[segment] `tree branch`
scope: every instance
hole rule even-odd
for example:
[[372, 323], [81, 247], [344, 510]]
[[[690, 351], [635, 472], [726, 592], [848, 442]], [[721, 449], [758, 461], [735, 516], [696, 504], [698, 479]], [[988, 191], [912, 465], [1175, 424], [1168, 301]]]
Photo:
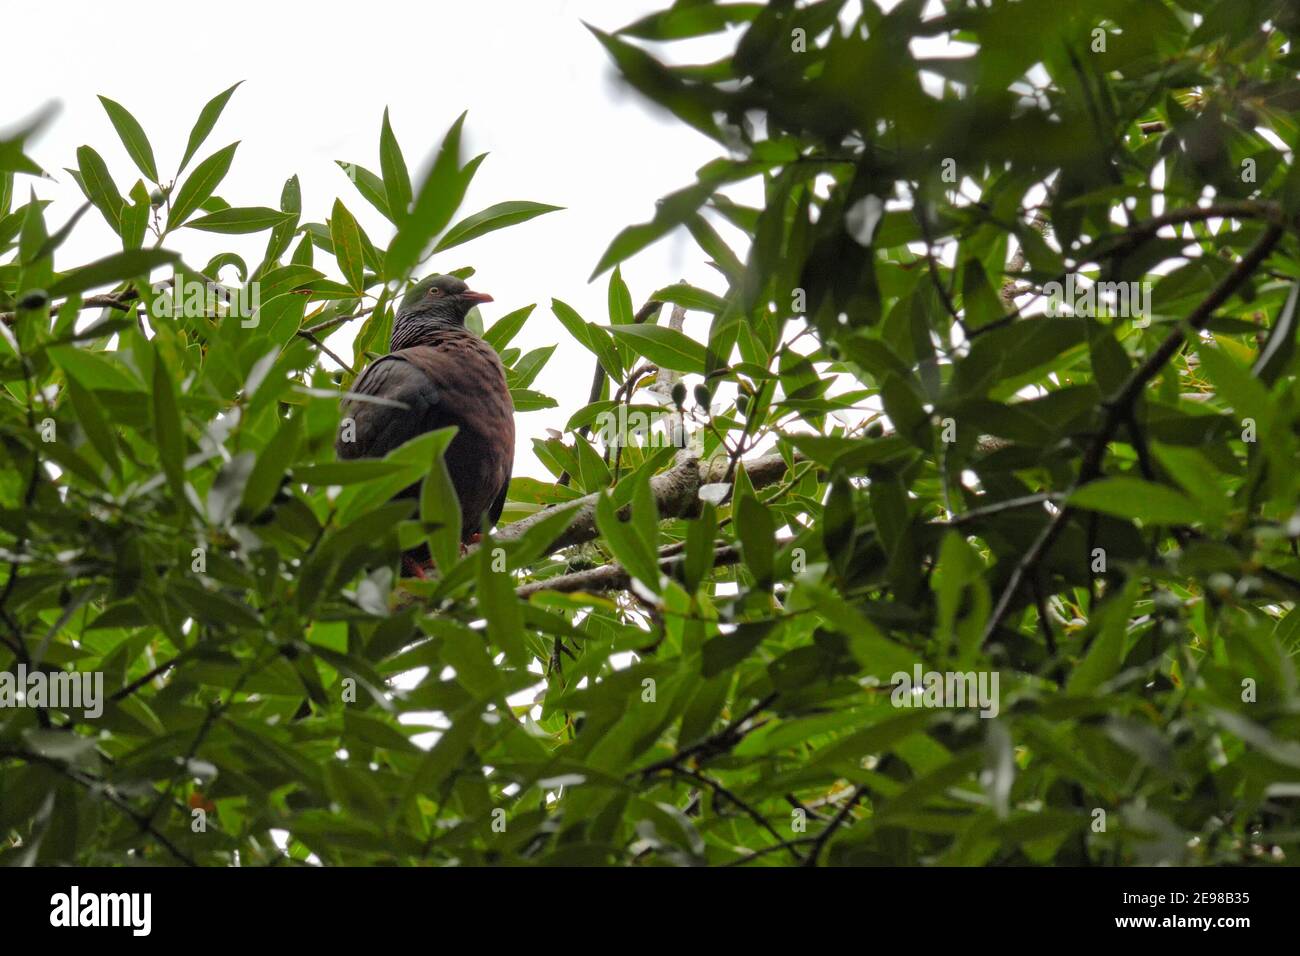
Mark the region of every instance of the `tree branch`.
[[[612, 563], [597, 567], [561, 575], [522, 585], [516, 589], [517, 596], [526, 598], [541, 591], [569, 592], [597, 592], [627, 589], [631, 584], [631, 576], [620, 564]], [[737, 564], [741, 559], [740, 549], [733, 545], [714, 550], [713, 568]], [[670, 575], [684, 563], [684, 555], [675, 555], [661, 559], [659, 566], [662, 572]]]
[[[1217, 308], [1227, 301], [1267, 257], [1283, 234], [1283, 226], [1273, 221], [1257, 241], [1234, 267], [1193, 311], [1184, 323], [1174, 327], [1160, 344], [1130, 376], [1115, 394], [1101, 403], [1106, 413], [1101, 427], [1085, 452], [1078, 477], [1066, 496], [1100, 476], [1105, 453], [1118, 428], [1133, 412], [1133, 406], [1145, 387], [1181, 347], [1189, 331], [1198, 332], [1208, 324]], [[1013, 569], [985, 627], [982, 642], [987, 643], [1004, 619], [1027, 573], [1037, 566], [1062, 530], [1074, 509], [1065, 505], [1051, 519]]]
[[[133, 289], [128, 289], [120, 293], [113, 293], [91, 296], [82, 300], [80, 308], [83, 311], [96, 308], [111, 308], [123, 311], [129, 311], [131, 303], [138, 299], [138, 293]], [[8, 325], [13, 323], [16, 318], [16, 312], [1, 312], [0, 321]], [[57, 313], [62, 304], [58, 306], [50, 305], [51, 313]]]
[[[566, 593], [581, 592], [592, 593], [627, 589], [631, 584], [631, 576], [621, 564], [611, 563], [524, 584], [516, 589], [516, 595], [526, 598], [541, 591], [553, 591]], [[1060, 496], [1043, 493], [996, 502], [985, 507], [959, 514], [948, 520], [931, 522], [934, 526], [955, 528], [1008, 511], [1060, 500]], [[660, 570], [671, 576], [684, 562], [683, 547], [671, 546], [672, 550], [664, 549], [660, 551]], [[737, 546], [725, 546], [715, 550], [713, 568], [738, 564], [742, 556]], [[777, 540], [777, 546], [782, 546], [789, 541]]]
[[312, 343], [324, 354], [330, 358], [342, 369], [350, 373], [354, 372], [353, 368], [331, 350], [314, 334], [308, 330], [303, 329], [296, 332], [297, 336], [301, 337]]
[[748, 734], [760, 726], [749, 722], [774, 702], [778, 695], [774, 692], [762, 698], [722, 730], [664, 759], [651, 764], [641, 770], [632, 772], [627, 776], [645, 779], [657, 773], [679, 767], [688, 759], [696, 757], [706, 760], [713, 756], [730, 751]]
[[[720, 459], [700, 460], [690, 449], [679, 452], [674, 467], [651, 478], [649, 482], [661, 519], [693, 516], [698, 510], [698, 490], [704, 484], [719, 481], [728, 463]], [[598, 536], [595, 519], [595, 508], [602, 490], [557, 507], [576, 511], [570, 526], [548, 546], [545, 553], [552, 553], [563, 548], [593, 540]], [[756, 490], [777, 482], [788, 471], [785, 460], [779, 453], [741, 463]], [[495, 533], [492, 540], [498, 543], [518, 540], [539, 523], [553, 516], [556, 509], [551, 507], [505, 526]], [[629, 508], [624, 508], [620, 514], [625, 517]]]

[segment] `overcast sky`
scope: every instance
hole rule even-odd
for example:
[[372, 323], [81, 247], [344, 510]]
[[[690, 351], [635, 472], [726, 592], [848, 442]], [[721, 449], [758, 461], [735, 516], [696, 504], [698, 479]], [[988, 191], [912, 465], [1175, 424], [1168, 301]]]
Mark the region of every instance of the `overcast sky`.
[[[0, 103], [0, 129], [54, 99], [62, 111], [27, 151], [58, 178], [53, 184], [20, 177], [19, 191], [34, 183], [38, 196], [54, 200], [46, 215], [53, 230], [84, 200], [63, 167], [76, 166], [75, 148], [88, 143], [103, 155], [123, 195], [139, 176], [96, 97], [99, 93], [123, 103], [145, 127], [164, 180], [174, 173], [192, 126], [204, 102], [236, 81], [244, 81], [194, 162], [236, 139], [242, 144], [218, 195], [234, 206], [276, 205], [285, 178], [301, 177], [304, 221], [323, 221], [335, 197], [341, 197], [377, 244], [387, 244], [393, 230], [353, 188], [334, 160], [353, 161], [378, 171], [378, 135], [386, 105], [414, 178], [458, 114], [467, 109], [465, 155], [488, 151], [461, 210], [461, 216], [503, 200], [525, 199], [560, 205], [566, 210], [473, 241], [431, 260], [436, 271], [471, 265], [478, 270], [470, 285], [496, 297], [481, 310], [486, 324], [530, 301], [539, 307], [515, 343], [527, 348], [559, 342], [561, 346], [533, 387], [557, 398], [560, 408], [519, 416], [516, 474], [545, 474], [532, 455], [530, 439], [562, 424], [585, 402], [594, 360], [567, 337], [548, 307], [552, 296], [566, 300], [590, 321], [606, 322], [606, 278], [586, 281], [604, 248], [623, 226], [651, 218], [656, 199], [690, 182], [697, 168], [720, 154], [719, 146], [618, 86], [605, 51], [582, 22], [611, 31], [667, 4], [666, 0], [479, 0], [471, 2], [225, 2], [217, 19], [209, 5], [131, 0], [113, 3], [61, 0], [6, 9], [6, 95]], [[683, 279], [721, 293], [720, 283], [684, 230], [625, 263], [623, 271], [637, 306], [656, 288]], [[232, 247], [253, 264], [260, 258], [267, 236], [218, 236], [182, 229], [167, 244], [200, 265], [215, 251]], [[56, 268], [67, 268], [120, 248], [106, 224], [92, 211], [58, 255]], [[735, 40], [721, 35], [680, 47], [702, 62], [723, 55]], [[344, 329], [328, 343], [347, 358], [354, 329]], [[709, 317], [693, 312], [686, 332], [702, 337]], [[57, 44], [15, 42], [22, 37], [57, 37]], [[43, 78], [19, 84], [13, 77]]]

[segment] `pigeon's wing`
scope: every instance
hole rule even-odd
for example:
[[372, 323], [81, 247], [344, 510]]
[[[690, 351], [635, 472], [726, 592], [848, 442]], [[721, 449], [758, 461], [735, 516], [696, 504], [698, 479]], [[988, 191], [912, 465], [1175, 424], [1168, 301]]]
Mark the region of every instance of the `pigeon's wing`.
[[498, 494], [489, 511], [490, 523], [494, 526], [497, 524], [503, 511], [507, 497], [512, 471], [512, 463], [507, 463], [503, 483], [502, 483]]
[[381, 457], [419, 434], [440, 427], [439, 390], [428, 374], [399, 352], [376, 359], [353, 383], [351, 391], [357, 398], [345, 397], [342, 404], [343, 415], [335, 445], [339, 457], [343, 459]]
[[416, 435], [454, 424], [459, 432], [446, 451], [446, 462], [461, 505], [463, 534], [466, 538], [479, 531], [485, 512], [494, 524], [500, 514], [509, 481], [514, 452], [513, 408], [503, 368], [494, 350], [471, 332], [456, 329], [428, 337], [425, 344], [400, 350], [374, 362], [356, 381], [352, 390], [360, 397], [380, 398], [385, 404], [345, 399], [345, 418], [351, 417], [355, 426], [354, 441], [344, 445], [342, 428], [337, 446], [340, 458], [380, 457]]
[[438, 392], [438, 425], [455, 424], [459, 431], [446, 452], [446, 463], [461, 503], [463, 536], [467, 538], [480, 531], [485, 512], [494, 525], [504, 504], [504, 490], [508, 485], [513, 461], [515, 437], [513, 409], [503, 367], [495, 351], [471, 332], [441, 333], [427, 344], [402, 350], [408, 361], [424, 371]]

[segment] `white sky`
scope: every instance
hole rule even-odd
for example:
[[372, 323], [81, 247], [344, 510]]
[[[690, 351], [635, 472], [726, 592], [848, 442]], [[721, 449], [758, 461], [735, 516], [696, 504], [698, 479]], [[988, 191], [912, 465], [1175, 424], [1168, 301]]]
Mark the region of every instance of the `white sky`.
[[[497, 300], [481, 309], [486, 324], [531, 301], [538, 307], [513, 344], [528, 348], [560, 342], [560, 347], [533, 387], [557, 399], [559, 408], [519, 415], [516, 474], [544, 475], [529, 440], [563, 424], [586, 401], [594, 359], [568, 337], [548, 308], [553, 295], [570, 303], [589, 321], [607, 323], [606, 275], [589, 285], [587, 276], [620, 228], [652, 217], [656, 199], [693, 181], [695, 169], [721, 153], [721, 147], [613, 83], [613, 65], [583, 20], [609, 32], [668, 4], [663, 0], [478, 0], [455, 2], [282, 3], [229, 0], [216, 15], [209, 5], [139, 0], [112, 3], [63, 0], [56, 3], [12, 5], [5, 12], [7, 84], [0, 105], [0, 128], [7, 128], [52, 99], [63, 109], [27, 151], [59, 180], [53, 183], [19, 176], [14, 203], [25, 201], [28, 185], [53, 202], [46, 215], [52, 232], [84, 199], [63, 168], [76, 165], [75, 148], [88, 143], [104, 157], [122, 195], [140, 177], [96, 97], [100, 93], [120, 102], [142, 123], [165, 181], [173, 175], [198, 112], [211, 97], [240, 79], [244, 81], [191, 165], [236, 139], [242, 143], [218, 194], [233, 206], [277, 205], [282, 183], [296, 173], [302, 184], [304, 221], [324, 221], [335, 197], [341, 197], [377, 245], [387, 245], [393, 230], [356, 191], [334, 160], [353, 161], [379, 172], [378, 137], [385, 105], [415, 179], [458, 114], [466, 109], [465, 156], [488, 151], [460, 212], [463, 216], [503, 200], [526, 199], [567, 207], [528, 223], [483, 237], [431, 260], [434, 271], [472, 265], [478, 270], [471, 284]], [[657, 288], [682, 279], [722, 293], [721, 282], [683, 229], [633, 258], [622, 267], [637, 307]], [[240, 252], [252, 268], [260, 259], [268, 234], [222, 237], [183, 228], [166, 242], [196, 265], [223, 248]], [[68, 268], [121, 248], [101, 217], [92, 209], [57, 255], [56, 268]], [[735, 38], [722, 35], [676, 46], [701, 63], [727, 53]], [[328, 340], [346, 359], [355, 327]], [[691, 313], [687, 333], [703, 337], [709, 316]], [[17, 42], [22, 37], [58, 37], [57, 44]], [[317, 250], [316, 264], [334, 275], [333, 262]], [[732, 198], [755, 201], [753, 190], [731, 189]], [[128, 42], [140, 37], [152, 42], [128, 53]], [[15, 82], [18, 77], [40, 77], [39, 84]]]

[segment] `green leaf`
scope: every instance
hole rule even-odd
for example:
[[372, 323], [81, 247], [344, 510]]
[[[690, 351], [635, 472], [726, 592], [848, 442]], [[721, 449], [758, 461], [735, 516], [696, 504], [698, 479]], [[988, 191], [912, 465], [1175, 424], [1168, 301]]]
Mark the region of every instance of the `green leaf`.
[[121, 234], [124, 250], [138, 249], [142, 246], [147, 231], [149, 219], [152, 210], [148, 192], [144, 186], [143, 181], [138, 180], [130, 192], [130, 202], [123, 205], [121, 215]]
[[403, 489], [419, 481], [427, 471], [433, 458], [433, 448], [444, 440], [437, 431], [420, 434], [388, 453], [384, 458], [384, 463], [400, 463], [401, 469], [379, 479], [349, 486], [336, 500], [339, 521], [346, 524], [371, 509], [376, 508]]
[[610, 325], [623, 325], [632, 324], [635, 318], [631, 294], [621, 274], [621, 269], [616, 266], [611, 275], [607, 294]]
[[535, 304], [530, 304], [505, 315], [499, 319], [484, 333], [483, 337], [498, 353], [502, 352], [522, 327], [535, 308]]
[[[589, 349], [593, 349], [588, 323], [568, 304], [558, 299], [552, 299], [552, 311], [572, 337], [585, 347]], [[607, 367], [606, 371], [611, 372]]]
[[743, 660], [752, 653], [773, 630], [776, 622], [771, 620], [740, 623], [732, 633], [720, 635], [704, 644], [701, 654], [701, 673], [707, 679], [723, 673]]
[[749, 178], [770, 167], [770, 162], [741, 163], [724, 160], [716, 160], [699, 169], [698, 182], [663, 198], [656, 205], [655, 215], [650, 222], [631, 226], [619, 233], [608, 247], [592, 274], [592, 279], [646, 247], [677, 226], [686, 223], [696, 216], [700, 207], [711, 200], [718, 206], [727, 201], [715, 191], [725, 183]]
[[[47, 239], [34, 254], [30, 256], [29, 261], [35, 261], [46, 258], [62, 246], [84, 214], [94, 204], [88, 201], [82, 204], [63, 226]], [[124, 205], [124, 209], [131, 207]]]
[[850, 651], [867, 673], [883, 679], [899, 672], [910, 673], [918, 660], [915, 653], [888, 638], [867, 618], [831, 588], [819, 585], [804, 585], [810, 593], [811, 604], [825, 621], [847, 639]]
[[597, 524], [603, 539], [612, 552], [615, 559], [635, 578], [652, 591], [657, 592], [660, 574], [657, 560], [653, 549], [631, 523], [620, 520], [615, 506], [609, 493], [602, 493], [597, 497], [596, 514]]
[[419, 514], [421, 522], [427, 530], [430, 552], [439, 570], [445, 575], [459, 558], [462, 535], [462, 514], [459, 500], [445, 458], [446, 449], [456, 434], [454, 426], [437, 430], [430, 449], [431, 459], [428, 464], [420, 494]]
[[1197, 449], [1151, 442], [1151, 451], [1170, 476], [1194, 499], [1203, 513], [1217, 521], [1222, 520], [1229, 510], [1230, 500], [1221, 485], [1222, 477], [1206, 456]]
[[180, 506], [187, 501], [184, 486], [185, 441], [177, 394], [173, 382], [173, 374], [167, 366], [160, 348], [155, 344], [152, 396], [152, 413], [153, 431], [160, 462], [175, 502]]
[[1265, 386], [1246, 369], [1225, 354], [1224, 350], [1204, 341], [1198, 345], [1198, 355], [1205, 372], [1216, 387], [1218, 396], [1229, 404], [1235, 417], [1240, 421], [1248, 418], [1254, 420], [1260, 433], [1269, 434], [1274, 417], [1274, 405]]
[[614, 342], [606, 329], [583, 320], [573, 308], [559, 299], [552, 299], [552, 311], [571, 335], [597, 357], [606, 374], [612, 378], [618, 379], [623, 374], [623, 365]]
[[[646, 553], [655, 556], [657, 548], [659, 514], [656, 501], [649, 483], [650, 471], [647, 466], [639, 469], [626, 481], [632, 485], [630, 524], [640, 540]], [[658, 562], [657, 555], [653, 560], [657, 570]]]
[[364, 259], [360, 229], [355, 219], [342, 203], [336, 199], [332, 210], [330, 222], [330, 233], [336, 259], [351, 288], [359, 294], [364, 291]]
[[530, 658], [524, 640], [522, 605], [514, 590], [514, 576], [507, 570], [494, 570], [494, 548], [490, 538], [485, 538], [480, 546], [478, 556], [478, 607], [487, 622], [488, 637], [505, 653], [507, 661], [518, 667], [524, 666]]
[[653, 299], [680, 305], [688, 308], [716, 314], [723, 312], [728, 303], [721, 297], [709, 292], [684, 283], [678, 283], [661, 289], [652, 294]]
[[95, 261], [74, 271], [62, 275], [47, 291], [51, 297], [65, 296], [130, 279], [148, 276], [153, 269], [163, 265], [179, 262], [178, 254], [162, 249], [136, 249], [116, 253]]
[[516, 412], [520, 413], [557, 407], [558, 403], [554, 398], [534, 390], [519, 388], [511, 388], [510, 393]]
[[292, 214], [287, 214], [278, 210], [265, 207], [232, 207], [200, 217], [186, 223], [186, 227], [214, 233], [231, 234], [245, 234], [258, 232], [273, 228], [293, 218]]
[[342, 486], [368, 482], [373, 479], [406, 472], [408, 466], [402, 461], [393, 461], [381, 459], [357, 459], [353, 460], [321, 463], [295, 466], [293, 472], [295, 480], [320, 487], [331, 486]]
[[118, 103], [100, 94], [100, 100], [132, 160], [151, 182], [158, 183], [159, 179], [151, 146], [140, 124], [127, 110]]
[[114, 435], [99, 405], [90, 392], [81, 386], [75, 378], [68, 378], [66, 385], [73, 406], [91, 444], [120, 479], [122, 475], [122, 468]]
[[1070, 675], [1066, 685], [1067, 693], [1077, 696], [1091, 695], [1104, 683], [1118, 673], [1123, 662], [1131, 614], [1138, 591], [1137, 581], [1130, 580], [1124, 590], [1105, 602], [1095, 612], [1085, 635], [1089, 642], [1086, 654]]
[[212, 130], [233, 93], [243, 81], [239, 81], [210, 100], [203, 108], [189, 136], [186, 149], [177, 172], [178, 178]]
[[1300, 325], [1300, 308], [1300, 281], [1294, 281], [1283, 307], [1270, 329], [1268, 338], [1252, 368], [1252, 374], [1267, 386], [1272, 386], [1277, 379], [1291, 365], [1295, 351], [1297, 329]]
[[178, 228], [211, 196], [229, 170], [239, 143], [235, 142], [219, 150], [201, 162], [178, 189], [171, 203], [167, 224], [168, 230]]
[[75, 379], [85, 390], [113, 390], [127, 392], [144, 392], [146, 388], [126, 371], [124, 366], [110, 356], [114, 353], [102, 353], [67, 345], [47, 347], [46, 354], [64, 372], [65, 377]]
[[714, 113], [707, 99], [643, 49], [586, 24], [587, 27], [603, 46], [617, 65], [624, 80], [644, 95], [670, 111], [679, 119], [715, 140], [722, 141], [722, 136], [714, 120]]
[[1112, 477], [1091, 482], [1074, 492], [1067, 501], [1071, 506], [1160, 525], [1188, 525], [1204, 516], [1196, 503], [1181, 493], [1164, 485], [1129, 477]]
[[736, 498], [735, 505], [737, 534], [741, 541], [745, 563], [755, 578], [758, 587], [766, 590], [771, 588], [774, 572], [773, 561], [775, 550], [775, 525], [770, 510], [751, 493]]
[[380, 142], [381, 169], [386, 195], [387, 205], [393, 221], [398, 222], [409, 213], [412, 197], [412, 189], [408, 170], [398, 142], [390, 124], [389, 111], [385, 107]]
[[121, 209], [124, 201], [118, 192], [104, 161], [94, 149], [88, 146], [82, 146], [77, 149], [77, 157], [80, 174], [80, 182], [87, 197], [100, 211], [115, 233], [120, 233]]
[[362, 196], [389, 221], [396, 221], [390, 209], [383, 181], [380, 176], [358, 164], [336, 160], [336, 164], [344, 171]]
[[206, 503], [208, 519], [213, 525], [220, 526], [225, 525], [234, 514], [243, 497], [247, 482], [255, 467], [257, 456], [252, 450], [238, 453], [222, 465], [209, 490]]
[[561, 207], [526, 201], [506, 201], [491, 206], [460, 221], [450, 228], [434, 247], [435, 253], [464, 243], [490, 232], [527, 221], [549, 212], [560, 210]]
[[241, 505], [243, 513], [249, 518], [257, 517], [270, 505], [286, 476], [287, 471], [297, 454], [303, 436], [303, 415], [295, 415], [281, 422], [273, 437], [257, 456], [256, 463], [245, 485]]
[[688, 523], [685, 559], [683, 565], [684, 584], [689, 592], [694, 593], [714, 567], [715, 549], [715, 537], [717, 529], [717, 518], [715, 505], [705, 501], [701, 507], [700, 515]]
[[638, 353], [660, 367], [687, 373], [705, 374], [706, 368], [706, 351], [704, 346], [677, 330], [665, 326], [651, 325], [628, 325], [611, 327], [606, 330], [619, 340], [628, 344]]

